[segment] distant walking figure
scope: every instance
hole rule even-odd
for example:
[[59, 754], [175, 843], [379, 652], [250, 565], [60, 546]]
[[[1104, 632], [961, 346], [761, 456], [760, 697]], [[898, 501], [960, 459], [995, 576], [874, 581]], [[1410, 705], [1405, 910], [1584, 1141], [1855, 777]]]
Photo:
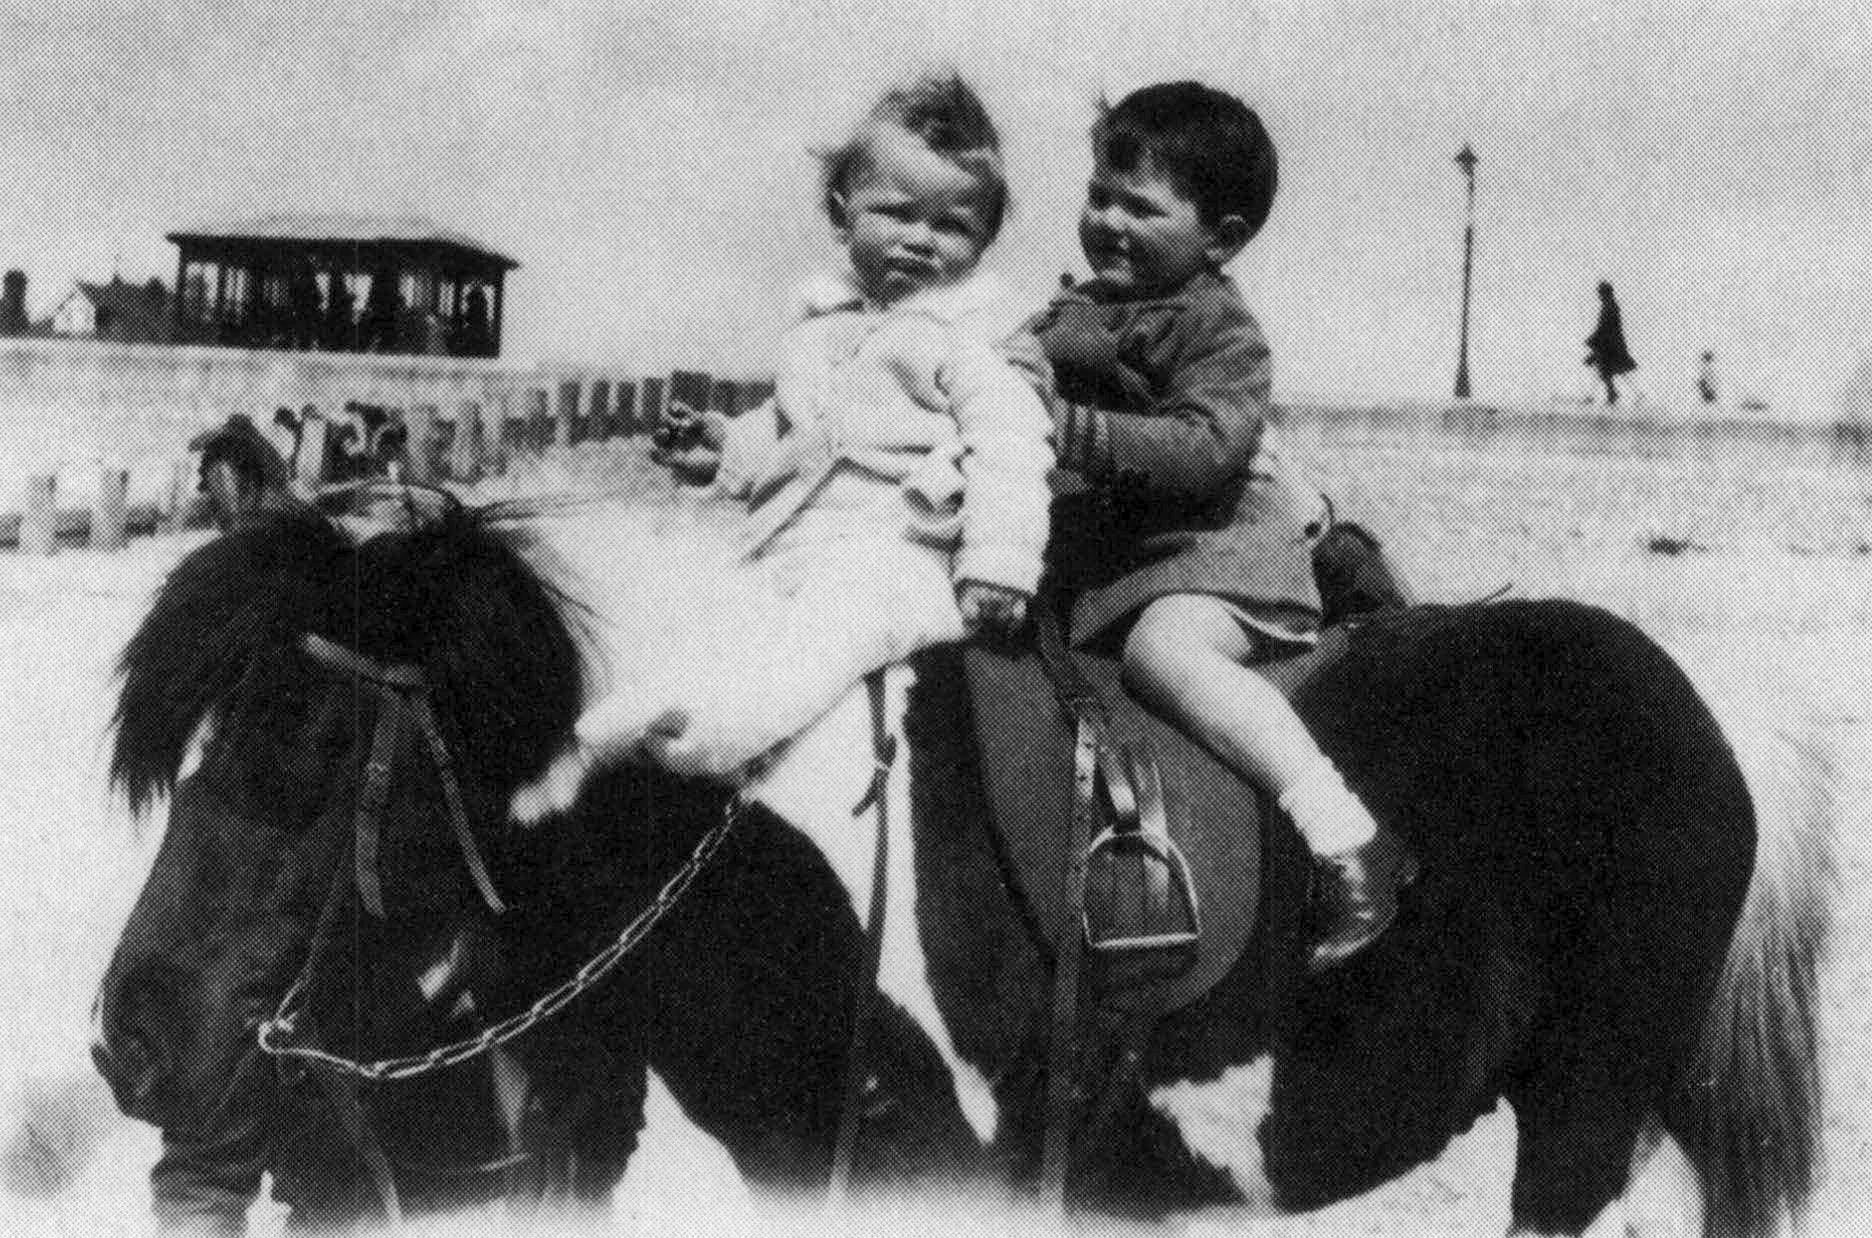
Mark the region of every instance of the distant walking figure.
[[1702, 403], [1706, 405], [1714, 405], [1717, 399], [1718, 391], [1716, 371], [1713, 352], [1704, 350], [1701, 357], [1701, 362], [1697, 384], [1698, 393]]
[[1596, 326], [1586, 341], [1588, 352], [1585, 364], [1597, 370], [1606, 388], [1608, 404], [1616, 405], [1619, 399], [1614, 377], [1635, 371], [1637, 365], [1629, 351], [1624, 335], [1620, 310], [1615, 298], [1613, 287], [1602, 280], [1597, 287], [1601, 308]]

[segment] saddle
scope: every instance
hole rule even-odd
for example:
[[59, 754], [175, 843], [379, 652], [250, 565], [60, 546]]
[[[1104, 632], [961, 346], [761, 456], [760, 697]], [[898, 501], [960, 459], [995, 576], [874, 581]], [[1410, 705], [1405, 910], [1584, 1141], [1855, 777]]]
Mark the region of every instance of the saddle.
[[[1067, 827], [1083, 795], [1081, 722], [1061, 699], [1037, 649], [976, 645], [967, 650], [966, 665], [990, 814], [1006, 871], [1045, 942], [1057, 951], [1069, 934], [1079, 934], [1090, 948], [1092, 989], [1106, 1002], [1167, 1013], [1198, 999], [1234, 967], [1261, 926], [1279, 926], [1297, 935], [1305, 893], [1306, 850], [1266, 795], [1185, 735], [1134, 701], [1120, 684], [1116, 660], [1075, 649], [1071, 658], [1106, 714], [1106, 747], [1093, 796], [1092, 844], [1074, 856]], [[1289, 698], [1346, 648], [1343, 633], [1328, 632], [1314, 650], [1261, 669]], [[1069, 908], [1068, 868], [1077, 861], [1086, 864], [1084, 915]], [[1137, 819], [1160, 813], [1165, 838], [1153, 841]], [[1290, 942], [1269, 942], [1268, 958], [1286, 957]]]
[[[965, 663], [992, 826], [1007, 874], [1056, 959], [1072, 933], [1090, 950], [1092, 988], [1106, 1007], [1164, 1014], [1197, 1000], [1235, 967], [1260, 929], [1268, 983], [1284, 988], [1284, 972], [1297, 955], [1308, 889], [1309, 853], [1267, 795], [1124, 691], [1116, 659], [1086, 650], [1067, 650], [1049, 616], [1030, 646], [969, 645]], [[1313, 650], [1258, 668], [1289, 700], [1348, 648], [1342, 620], [1415, 600], [1372, 536], [1356, 523], [1334, 524], [1312, 554], [1328, 627]], [[1070, 906], [1083, 880], [1083, 911]]]

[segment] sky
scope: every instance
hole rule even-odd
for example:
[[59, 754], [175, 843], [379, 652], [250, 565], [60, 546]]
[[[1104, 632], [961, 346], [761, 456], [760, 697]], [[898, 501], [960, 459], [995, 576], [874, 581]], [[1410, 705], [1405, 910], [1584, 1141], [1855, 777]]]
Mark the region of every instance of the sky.
[[1449, 396], [1457, 352], [1465, 182], [1452, 157], [1467, 142], [1478, 155], [1471, 369], [1482, 399], [1579, 398], [1590, 386], [1582, 358], [1602, 277], [1617, 287], [1646, 398], [1687, 405], [1702, 350], [1713, 349], [1727, 396], [1767, 399], [1781, 416], [1834, 416], [1838, 394], [1871, 348], [1872, 16], [1857, 3], [1301, 3], [1026, 0], [544, 0], [445, 0], [373, 4], [0, 0], [0, 265], [24, 268], [41, 311], [79, 279], [174, 277], [167, 230], [283, 210], [424, 214], [520, 260], [508, 290], [507, 355], [524, 360], [595, 360], [652, 370], [687, 364], [752, 375], [770, 366], [791, 288], [839, 259], [816, 205], [814, 151], [840, 137], [884, 86], [925, 66], [953, 64], [981, 89], [1005, 137], [1015, 214], [987, 259], [1038, 306], [1063, 271], [1083, 271], [1074, 232], [1088, 164], [1085, 133], [1098, 101], [1160, 79], [1195, 78], [1240, 94], [1262, 114], [1280, 150], [1281, 184], [1272, 221], [1233, 268], [1272, 342], [1278, 392], [1427, 400]]

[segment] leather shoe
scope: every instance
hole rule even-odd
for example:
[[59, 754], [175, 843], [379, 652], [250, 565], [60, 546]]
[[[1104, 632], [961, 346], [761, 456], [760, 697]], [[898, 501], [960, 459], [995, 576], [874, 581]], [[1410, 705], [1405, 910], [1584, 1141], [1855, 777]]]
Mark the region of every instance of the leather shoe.
[[1322, 929], [1309, 954], [1306, 971], [1313, 976], [1342, 964], [1367, 948], [1391, 925], [1398, 912], [1398, 893], [1418, 876], [1418, 862], [1395, 833], [1381, 828], [1370, 841], [1345, 853], [1321, 857], [1316, 861], [1315, 916]]

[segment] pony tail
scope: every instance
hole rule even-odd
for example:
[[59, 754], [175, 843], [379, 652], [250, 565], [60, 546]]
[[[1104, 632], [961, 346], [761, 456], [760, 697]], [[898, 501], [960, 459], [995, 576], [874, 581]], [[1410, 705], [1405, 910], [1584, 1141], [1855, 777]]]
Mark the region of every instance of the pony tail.
[[200, 728], [225, 706], [259, 659], [322, 620], [337, 585], [351, 577], [344, 569], [350, 551], [343, 534], [314, 510], [288, 511], [226, 534], [192, 552], [173, 569], [119, 661], [118, 677], [122, 685], [111, 725], [115, 734], [109, 780], [140, 817], [159, 796], [172, 790], [190, 744]]
[[1821, 1091], [1819, 1072], [1817, 968], [1830, 924], [1830, 904], [1839, 885], [1835, 841], [1835, 770], [1817, 742], [1759, 728], [1729, 731], [1748, 781], [1757, 816], [1757, 856], [1750, 885], [1691, 1064], [1666, 1121], [1703, 1183], [1705, 1233], [1712, 1238], [1774, 1235], [1784, 1219], [1799, 1223], [1813, 1187], [1820, 1155]]

